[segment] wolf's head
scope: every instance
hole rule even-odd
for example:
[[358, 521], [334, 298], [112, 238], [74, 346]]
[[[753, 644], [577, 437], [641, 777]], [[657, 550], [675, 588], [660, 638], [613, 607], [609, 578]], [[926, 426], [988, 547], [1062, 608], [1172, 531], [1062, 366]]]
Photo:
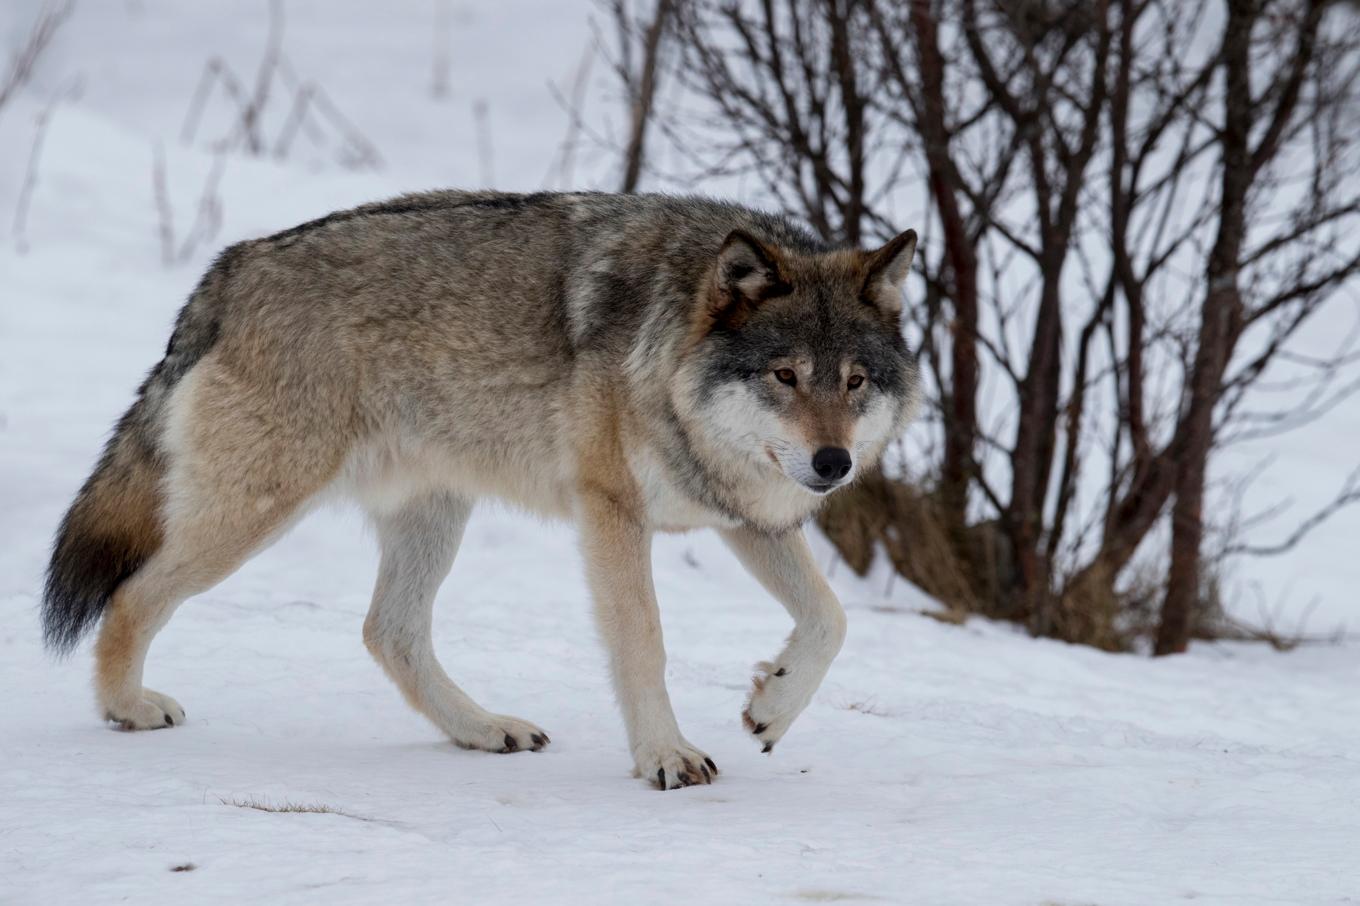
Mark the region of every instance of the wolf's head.
[[842, 250], [813, 254], [782, 247], [740, 230], [730, 233], [717, 254], [698, 301], [691, 340], [671, 395], [677, 412], [707, 449], [726, 457], [740, 457], [759, 470], [775, 470], [808, 495], [819, 496], [843, 486], [879, 457], [890, 440], [902, 430], [917, 398], [917, 366], [900, 333], [901, 293], [917, 245], [914, 231], [903, 233], [876, 251]]

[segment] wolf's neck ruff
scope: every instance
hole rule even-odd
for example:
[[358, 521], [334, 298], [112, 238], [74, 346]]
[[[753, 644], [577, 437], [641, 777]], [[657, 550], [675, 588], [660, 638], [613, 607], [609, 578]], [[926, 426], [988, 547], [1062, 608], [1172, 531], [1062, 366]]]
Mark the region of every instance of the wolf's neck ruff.
[[668, 400], [662, 420], [668, 435], [657, 447], [665, 457], [679, 488], [699, 505], [715, 511], [723, 517], [736, 523], [751, 522], [751, 515], [743, 512], [734, 488], [720, 470], [708, 468], [695, 450], [692, 440], [672, 404]]

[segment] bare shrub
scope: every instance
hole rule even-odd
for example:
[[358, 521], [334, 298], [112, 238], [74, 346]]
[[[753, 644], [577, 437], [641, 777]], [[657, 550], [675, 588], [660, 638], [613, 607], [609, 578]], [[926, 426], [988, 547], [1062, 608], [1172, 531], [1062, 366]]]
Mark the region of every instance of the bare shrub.
[[[852, 567], [863, 570], [880, 549], [901, 573], [953, 607], [1016, 620], [1037, 634], [1118, 649], [1150, 637], [1158, 654], [1182, 651], [1192, 636], [1213, 631], [1217, 582], [1228, 558], [1260, 551], [1251, 540], [1215, 551], [1224, 517], [1208, 506], [1211, 467], [1227, 447], [1291, 430], [1323, 415], [1356, 388], [1353, 336], [1319, 353], [1299, 341], [1305, 327], [1343, 303], [1360, 272], [1360, 22], [1351, 6], [1321, 2], [1128, 0], [1096, 3], [953, 0], [798, 0], [785, 4], [686, 0], [676, 6], [674, 32], [685, 99], [651, 115], [688, 171], [676, 178], [739, 177], [830, 240], [865, 244], [917, 225], [923, 237], [919, 278], [907, 327], [922, 359], [929, 399], [925, 432], [893, 467], [832, 503], [821, 523]], [[1333, 503], [1286, 535], [1291, 544], [1354, 496], [1347, 485]]]
[[167, 185], [167, 171], [164, 150], [159, 143], [155, 146], [152, 175], [154, 196], [157, 212], [157, 234], [161, 252], [162, 263], [167, 267], [188, 262], [200, 247], [211, 242], [220, 230], [222, 219], [222, 201], [218, 190], [226, 165], [226, 154], [219, 151], [203, 184], [196, 207], [195, 216], [189, 228], [181, 238], [176, 236], [174, 212]]
[[614, 72], [626, 92], [629, 110], [628, 136], [623, 152], [623, 173], [620, 186], [622, 192], [636, 192], [641, 178], [646, 156], [646, 140], [651, 121], [659, 79], [659, 72], [666, 41], [673, 27], [672, 22], [678, 4], [677, 0], [656, 0], [649, 21], [642, 22], [632, 13], [626, 0], [608, 0], [607, 7], [616, 29], [617, 55], [613, 61]]
[[[375, 146], [340, 110], [324, 89], [316, 83], [299, 79], [283, 52], [284, 17], [282, 0], [271, 0], [269, 25], [265, 49], [251, 86], [221, 57], [212, 57], [206, 62], [188, 106], [181, 130], [181, 141], [188, 145], [196, 140], [203, 115], [214, 97], [224, 97], [235, 113], [227, 133], [208, 144], [217, 153], [241, 150], [255, 157], [271, 153], [276, 159], [287, 159], [299, 134], [306, 134], [316, 144], [332, 143], [339, 164], [350, 169], [380, 169], [383, 161]], [[286, 112], [272, 141], [265, 126], [267, 112], [280, 92], [284, 92]]]

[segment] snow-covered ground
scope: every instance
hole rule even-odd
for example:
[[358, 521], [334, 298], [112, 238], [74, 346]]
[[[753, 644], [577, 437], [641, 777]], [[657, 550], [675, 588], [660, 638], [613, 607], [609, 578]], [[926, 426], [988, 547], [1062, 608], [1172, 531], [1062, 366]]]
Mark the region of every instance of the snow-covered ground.
[[[377, 555], [355, 513], [324, 509], [222, 586], [184, 606], [153, 647], [146, 680], [186, 705], [188, 726], [140, 735], [108, 730], [93, 711], [87, 648], [60, 664], [41, 652], [35, 609], [50, 533], [143, 373], [161, 354], [174, 313], [216, 246], [403, 189], [478, 181], [473, 102], [486, 98], [497, 185], [538, 189], [551, 174], [566, 121], [544, 83], [567, 85], [589, 39], [585, 6], [525, 3], [451, 4], [454, 41], [450, 96], [430, 98], [430, 2], [374, 16], [378, 5], [288, 2], [285, 50], [299, 76], [315, 79], [376, 144], [387, 166], [375, 173], [339, 169], [324, 139], [282, 161], [229, 154], [221, 183], [222, 233], [175, 267], [162, 266], [152, 179], [155, 141], [161, 141], [178, 236], [190, 225], [214, 154], [175, 140], [204, 59], [218, 52], [251, 78], [264, 34], [263, 4], [90, 3], [80, 7], [32, 86], [0, 113], [0, 904], [143, 903], [815, 902], [836, 900], [936, 904], [1340, 903], [1360, 901], [1360, 648], [1354, 643], [1277, 654], [1259, 646], [1215, 645], [1159, 662], [1031, 640], [1005, 626], [949, 626], [920, 615], [932, 605], [881, 571], [860, 582], [818, 546], [850, 611], [850, 638], [818, 697], [770, 757], [739, 726], [751, 665], [776, 651], [789, 622], [713, 537], [701, 534], [659, 540], [654, 566], [670, 653], [670, 686], [684, 732], [723, 768], [717, 785], [661, 794], [632, 778], [570, 531], [488, 506], [476, 514], [437, 611], [437, 644], [451, 674], [486, 706], [540, 723], [554, 739], [547, 751], [503, 756], [458, 750], [406, 707], [359, 642]], [[20, 252], [12, 226], [38, 113], [79, 74], [80, 94], [51, 115]], [[1357, 560], [1335, 557], [1312, 570], [1353, 614]], [[13, 3], [0, 12], [0, 35], [22, 33], [37, 4]], [[578, 179], [598, 178], [599, 162], [581, 157]]]
[[[477, 517], [440, 600], [437, 643], [451, 673], [489, 707], [539, 722], [553, 737], [547, 751], [504, 756], [458, 750], [406, 707], [358, 641], [375, 556], [354, 521], [323, 513], [212, 593], [187, 604], [154, 646], [147, 682], [178, 697], [190, 721], [177, 729], [129, 735], [101, 726], [90, 702], [84, 653], [65, 665], [44, 658], [31, 614], [40, 539], [5, 555], [0, 650], [0, 902], [9, 903], [624, 903], [752, 903], [836, 900], [932, 904], [1342, 903], [1360, 898], [1360, 727], [1355, 649], [1321, 648], [1282, 657], [1258, 647], [1213, 647], [1160, 663], [1042, 642], [983, 624], [952, 628], [914, 613], [910, 594], [843, 583], [852, 628], [844, 651], [815, 702], [771, 755], [761, 755], [738, 721], [751, 662], [775, 651], [787, 621], [710, 537], [671, 539], [658, 546], [656, 568], [670, 655], [670, 685], [683, 728], [723, 769], [717, 784], [662, 794], [633, 779], [568, 533], [488, 510]], [[269, 813], [244, 804], [327, 806], [339, 814]], [[47, 527], [32, 519], [22, 530], [40, 537]]]

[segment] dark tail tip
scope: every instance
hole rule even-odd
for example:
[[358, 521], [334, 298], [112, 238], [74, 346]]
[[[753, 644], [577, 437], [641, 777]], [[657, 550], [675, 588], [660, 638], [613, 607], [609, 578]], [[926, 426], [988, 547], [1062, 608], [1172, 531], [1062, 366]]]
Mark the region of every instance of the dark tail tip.
[[155, 470], [149, 463], [118, 455], [116, 436], [106, 456], [80, 491], [57, 532], [43, 592], [42, 619], [45, 643], [49, 649], [60, 654], [69, 653], [101, 616], [119, 585], [141, 567], [160, 545], [161, 539], [156, 513]]
[[79, 521], [77, 511], [79, 501], [64, 521], [57, 537], [44, 588], [42, 616], [44, 639], [47, 648], [59, 654], [68, 654], [84, 635], [99, 619], [117, 587], [140, 566], [144, 559], [114, 539], [94, 535], [71, 524]]
[[154, 446], [156, 411], [148, 396], [153, 386], [162, 387], [166, 380], [166, 360], [154, 369], [140, 388], [138, 399], [120, 419], [96, 467], [81, 488], [57, 531], [43, 591], [42, 619], [45, 642], [49, 649], [60, 654], [69, 653], [101, 616], [117, 588], [153, 555], [163, 542], [159, 513], [164, 463]]

